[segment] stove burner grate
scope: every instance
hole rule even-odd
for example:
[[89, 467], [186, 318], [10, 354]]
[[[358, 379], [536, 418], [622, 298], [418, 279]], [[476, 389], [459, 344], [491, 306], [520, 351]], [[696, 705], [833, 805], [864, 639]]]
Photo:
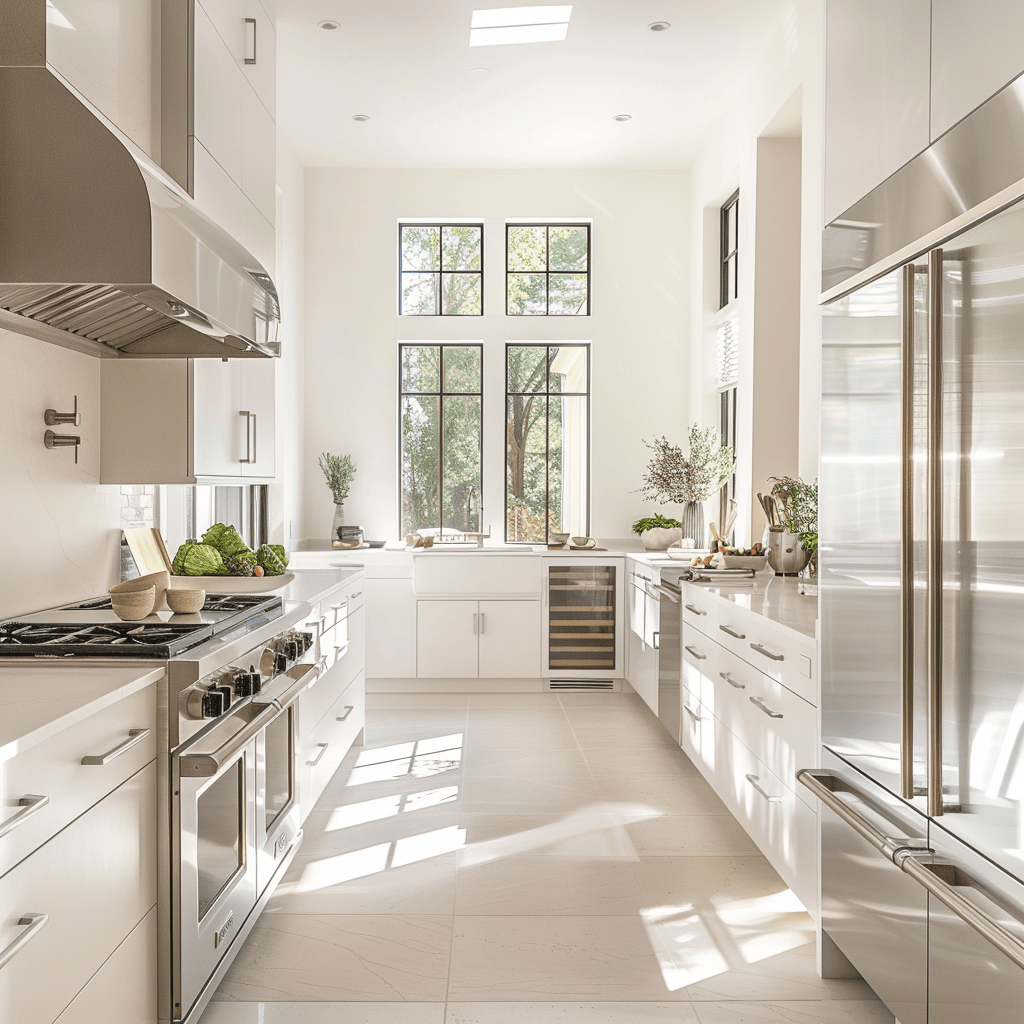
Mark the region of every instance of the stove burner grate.
[[14, 621], [0, 623], [0, 656], [16, 657], [35, 656], [69, 657], [77, 655], [167, 658], [190, 647], [212, 635], [211, 627], [185, 624], [135, 623], [130, 622], [76, 625], [68, 624], [28, 623]]

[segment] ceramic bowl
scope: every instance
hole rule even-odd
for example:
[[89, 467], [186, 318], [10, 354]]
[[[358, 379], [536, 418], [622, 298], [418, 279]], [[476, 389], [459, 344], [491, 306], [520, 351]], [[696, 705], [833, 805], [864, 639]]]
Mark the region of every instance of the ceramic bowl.
[[571, 535], [567, 532], [554, 532], [549, 535], [550, 539], [550, 544], [560, 546], [564, 546]]
[[166, 592], [170, 584], [170, 575], [168, 571], [163, 570], [116, 584], [109, 589], [110, 595], [135, 592], [143, 590], [151, 586], [155, 588], [154, 610], [158, 610], [166, 606], [165, 598]]
[[144, 589], [139, 589], [111, 594], [112, 609], [119, 619], [132, 621], [142, 619], [149, 615], [154, 609], [156, 588], [152, 584]]
[[172, 611], [177, 614], [193, 614], [199, 612], [205, 604], [206, 591], [202, 589], [175, 588], [167, 591], [167, 601]]
[[736, 555], [727, 553], [722, 556], [725, 568], [732, 568], [751, 569], [756, 572], [764, 569], [766, 562], [766, 555]]

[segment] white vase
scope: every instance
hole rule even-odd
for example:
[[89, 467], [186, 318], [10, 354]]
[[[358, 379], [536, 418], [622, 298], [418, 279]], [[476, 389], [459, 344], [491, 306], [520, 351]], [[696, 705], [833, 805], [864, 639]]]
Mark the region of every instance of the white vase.
[[706, 541], [704, 521], [704, 512], [702, 503], [698, 501], [688, 501], [683, 504], [681, 520], [682, 524], [682, 536], [694, 539], [695, 547], [703, 547]]
[[665, 550], [672, 544], [682, 539], [683, 533], [682, 528], [654, 528], [642, 532], [640, 536], [645, 550]]
[[331, 530], [331, 538], [332, 542], [341, 538], [338, 532], [339, 527], [343, 525], [344, 521], [344, 507], [342, 503], [336, 503], [334, 513], [333, 522]]

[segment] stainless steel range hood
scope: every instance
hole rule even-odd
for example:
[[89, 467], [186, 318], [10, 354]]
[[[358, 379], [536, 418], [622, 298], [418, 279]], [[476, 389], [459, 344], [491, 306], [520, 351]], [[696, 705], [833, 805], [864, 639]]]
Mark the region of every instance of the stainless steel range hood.
[[0, 57], [0, 95], [0, 326], [95, 354], [142, 357], [278, 356], [279, 300], [269, 273], [237, 241], [208, 219], [169, 177], [134, 153], [45, 65], [45, 4], [32, 3], [42, 17], [42, 33], [28, 20], [21, 35], [9, 33]]

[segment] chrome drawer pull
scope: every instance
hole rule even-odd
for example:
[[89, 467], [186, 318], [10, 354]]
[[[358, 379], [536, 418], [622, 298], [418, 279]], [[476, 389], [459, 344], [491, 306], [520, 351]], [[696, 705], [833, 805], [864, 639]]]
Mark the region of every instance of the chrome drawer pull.
[[126, 752], [150, 735], [151, 729], [133, 729], [129, 731], [129, 739], [106, 753], [101, 755], [88, 755], [82, 758], [81, 765], [105, 765]]
[[0, 839], [22, 824], [49, 803], [49, 796], [41, 795], [24, 795], [19, 802], [21, 808], [5, 821], [0, 823]]
[[315, 767], [322, 758], [330, 743], [320, 743], [316, 745], [321, 749], [314, 759], [306, 762], [307, 765]]
[[660, 650], [660, 631], [652, 631], [652, 649], [656, 650]]
[[745, 634], [736, 631], [727, 625], [719, 625], [720, 630], [737, 639], [745, 639]]
[[690, 611], [694, 614], [700, 616], [705, 616], [707, 612], [698, 608], [694, 605], [689, 603], [685, 605], [686, 609]]
[[688, 713], [695, 722], [702, 722], [703, 718], [690, 709], [687, 705], [683, 705], [683, 709]]
[[751, 643], [750, 646], [753, 650], [774, 661], [779, 662], [784, 661], [784, 655], [775, 653], [769, 650], [759, 643]]
[[18, 925], [28, 927], [0, 953], [0, 968], [2, 968], [14, 958], [46, 925], [48, 921], [48, 915], [39, 913], [28, 913], [19, 918]]
[[688, 645], [684, 648], [688, 652], [697, 660], [706, 660], [706, 656], [693, 647]]
[[733, 687], [740, 690], [745, 689], [745, 684], [737, 681], [733, 678], [729, 672], [719, 672], [720, 677]]
[[783, 797], [773, 795], [767, 792], [760, 784], [759, 776], [752, 774], [747, 774], [746, 778], [748, 782], [754, 789], [758, 793], [769, 803], [779, 803], [783, 802]]
[[337, 721], [342, 722], [346, 721], [349, 716], [354, 709], [354, 706], [345, 706], [345, 714], [336, 718]]
[[353, 593], [349, 595], [348, 599], [351, 600], [356, 598], [362, 595], [363, 591], [353, 592]]
[[763, 698], [751, 696], [749, 699], [752, 704], [771, 718], [776, 719], [784, 719], [784, 714], [771, 708], [765, 703]]
[[305, 623], [306, 627], [315, 627], [317, 633], [323, 632], [326, 621], [326, 614], [323, 614], [314, 619], [310, 620]]
[[349, 648], [349, 643], [345, 643], [344, 645], [335, 645], [335, 661], [337, 662], [347, 655]]

